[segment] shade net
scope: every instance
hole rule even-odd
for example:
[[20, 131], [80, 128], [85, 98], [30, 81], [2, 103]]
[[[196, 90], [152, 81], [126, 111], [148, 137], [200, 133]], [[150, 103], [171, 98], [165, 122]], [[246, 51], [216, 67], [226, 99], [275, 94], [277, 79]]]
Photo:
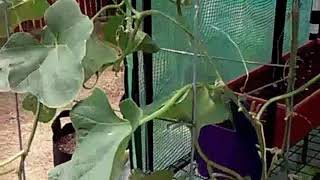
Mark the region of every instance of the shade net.
[[[201, 41], [203, 45], [200, 49], [207, 51], [209, 58], [204, 58], [193, 55], [200, 53], [198, 48], [191, 42], [189, 37], [175, 24], [160, 16], [152, 16], [152, 37], [162, 50], [153, 55], [153, 97], [154, 103], [156, 103], [181, 87], [192, 82], [193, 72], [194, 66], [196, 70], [196, 81], [213, 83], [217, 77], [214, 70], [216, 67], [221, 75], [224, 81], [227, 82], [246, 73], [246, 69], [251, 70], [262, 64], [266, 64], [271, 62], [276, 1], [273, 0], [200, 0], [200, 8], [197, 25], [194, 27], [194, 18], [195, 12], [194, 5], [194, 1], [188, 5], [182, 6], [183, 18], [178, 17], [176, 9], [175, 3], [169, 0], [151, 0], [152, 8], [161, 11], [170, 16], [177, 19], [183, 24], [196, 34], [197, 38]], [[168, 123], [163, 121], [154, 121], [153, 144], [154, 168], [159, 169], [166, 168], [179, 159], [190, 152], [190, 133], [187, 127], [182, 126], [172, 130], [167, 128]], [[300, 22], [299, 41], [300, 45], [304, 44], [308, 39], [309, 33], [309, 23], [312, 0], [302, 0], [300, 6]], [[290, 47], [291, 17], [289, 13], [292, 4], [292, 0], [288, 0], [287, 6], [286, 25], [283, 33], [284, 39], [284, 52], [288, 52]], [[140, 83], [140, 89], [143, 89], [143, 83]], [[138, 1], [143, 4], [143, 0]], [[143, 72], [139, 74], [143, 77]], [[148, 92], [142, 92], [143, 95]]]

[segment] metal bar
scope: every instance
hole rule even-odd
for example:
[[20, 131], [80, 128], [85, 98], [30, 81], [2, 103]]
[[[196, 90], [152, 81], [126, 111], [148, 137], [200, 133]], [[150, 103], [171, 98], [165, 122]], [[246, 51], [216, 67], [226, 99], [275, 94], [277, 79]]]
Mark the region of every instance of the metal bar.
[[[274, 27], [273, 38], [272, 57], [271, 64], [278, 64], [281, 62], [283, 51], [284, 27], [285, 29], [286, 12], [287, 0], [277, 0], [276, 3], [275, 16]], [[270, 116], [264, 125], [265, 134], [266, 140], [267, 146], [271, 144], [274, 138], [274, 134], [275, 130], [274, 127], [276, 116], [276, 104], [274, 104], [267, 109], [267, 114]], [[272, 77], [274, 80], [281, 75], [281, 72], [279, 68], [274, 67]], [[266, 158], [269, 165], [271, 161], [271, 158], [270, 156]]]
[[[132, 98], [136, 103], [139, 107], [140, 103], [140, 99], [139, 88], [140, 90], [139, 83], [139, 68], [138, 57], [137, 53], [134, 53], [133, 56], [133, 61], [132, 80]], [[134, 141], [136, 157], [137, 168], [139, 169], [143, 169], [143, 162], [142, 153], [143, 155], [142, 146], [142, 131], [141, 126], [139, 126], [134, 133]]]
[[[131, 97], [135, 103], [139, 106], [140, 106], [139, 81], [139, 66], [138, 57], [137, 53], [133, 53], [132, 56], [132, 67], [131, 74], [132, 78], [129, 82], [128, 75], [129, 71], [128, 70], [129, 67], [126, 65], [130, 64], [126, 61], [125, 72], [127, 75], [125, 76], [127, 85], [125, 86], [126, 88], [126, 93], [127, 97]], [[135, 131], [132, 136], [132, 138], [129, 144], [130, 156], [130, 168], [133, 169], [137, 168], [139, 169], [143, 169], [142, 147], [142, 143], [141, 139], [142, 135], [141, 131], [141, 127], [139, 126]], [[131, 0], [131, 2], [135, 8], [136, 0]], [[105, 6], [107, 3], [107, 1], [102, 1], [102, 6]], [[130, 87], [131, 85], [131, 91], [130, 93], [129, 83], [131, 82]], [[126, 7], [124, 7], [124, 10], [126, 10]], [[131, 93], [130, 95], [128, 94]]]
[[171, 164], [171, 165], [164, 169], [168, 169], [174, 172], [175, 173], [176, 173], [182, 169], [184, 169], [189, 163], [190, 165], [190, 159], [191, 161], [190, 157], [191, 158], [189, 153], [185, 155], [176, 161]]
[[[152, 54], [144, 53], [143, 52], [144, 76], [146, 105], [147, 105], [153, 102], [153, 59]], [[146, 144], [146, 170], [151, 171], [155, 170], [154, 169], [153, 142], [153, 128], [154, 124], [153, 121], [151, 121], [147, 123], [146, 128], [146, 134], [145, 138]], [[149, 16], [144, 19], [143, 28], [144, 32], [152, 36], [152, 16]], [[145, 10], [150, 10], [152, 5], [150, 0], [144, 0], [142, 5], [142, 9]]]
[[278, 64], [282, 57], [284, 33], [285, 24], [286, 16], [286, 12], [287, 0], [277, 0], [276, 4], [275, 15], [274, 27], [273, 40], [272, 58], [272, 62], [270, 63], [277, 64]]

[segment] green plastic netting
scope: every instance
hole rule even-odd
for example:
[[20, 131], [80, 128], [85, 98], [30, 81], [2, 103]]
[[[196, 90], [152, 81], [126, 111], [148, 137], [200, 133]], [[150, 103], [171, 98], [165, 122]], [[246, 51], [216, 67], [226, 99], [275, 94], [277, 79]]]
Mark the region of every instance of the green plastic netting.
[[[188, 36], [180, 29], [176, 25], [160, 16], [153, 16], [152, 21], [152, 37], [163, 50], [153, 55], [153, 87], [154, 101], [156, 102], [184, 85], [192, 82], [192, 68], [195, 63], [198, 82], [214, 82], [216, 76], [213, 70], [216, 66], [223, 78], [226, 82], [246, 73], [245, 68], [242, 61], [250, 61], [258, 63], [246, 63], [247, 68], [251, 70], [262, 64], [270, 63], [272, 51], [275, 9], [276, 4], [276, 0], [201, 0], [199, 18], [197, 27], [198, 37], [203, 43], [209, 54], [210, 59], [204, 59], [191, 55], [198, 50], [189, 41]], [[185, 127], [180, 127], [174, 130], [169, 130], [167, 127], [168, 123], [161, 121], [154, 121], [154, 165], [155, 169], [161, 169], [166, 167], [186, 154], [190, 152], [190, 131]], [[308, 39], [309, 33], [309, 22], [312, 0], [303, 0], [301, 4], [300, 27], [299, 41], [302, 46]], [[152, 9], [157, 9], [173, 17], [177, 18], [176, 8], [174, 3], [169, 0], [152, 0]], [[292, 0], [288, 0], [287, 8], [286, 27], [284, 33], [284, 52], [288, 52], [290, 45], [290, 26], [291, 18], [289, 14], [291, 7]], [[184, 17], [181, 21], [193, 31], [194, 8], [193, 4], [182, 8], [183, 16]], [[140, 90], [143, 89], [143, 77], [140, 81]], [[145, 92], [142, 90], [141, 95], [143, 99]], [[143, 0], [137, 2], [142, 5]]]
[[[312, 0], [304, 0], [300, 2], [300, 13], [299, 36], [298, 41], [299, 39], [299, 44], [301, 45], [305, 44], [309, 37], [310, 17], [311, 13], [312, 5]], [[291, 5], [293, 0], [288, 0], [287, 13], [287, 18], [285, 31], [283, 52], [289, 52], [290, 50], [290, 41], [291, 27], [292, 19], [288, 13], [289, 12], [291, 11]]]

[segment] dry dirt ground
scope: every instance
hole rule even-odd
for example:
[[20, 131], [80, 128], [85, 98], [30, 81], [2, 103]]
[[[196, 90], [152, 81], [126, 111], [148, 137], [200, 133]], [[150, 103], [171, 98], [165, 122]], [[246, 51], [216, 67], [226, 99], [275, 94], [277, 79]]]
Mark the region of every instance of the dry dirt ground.
[[[53, 168], [52, 145], [52, 140], [51, 123], [45, 124], [40, 123], [36, 132], [34, 140], [29, 154], [26, 160], [25, 171], [26, 169], [26, 176], [28, 180], [43, 180], [47, 179], [47, 174], [50, 169]], [[8, 93], [0, 93], [0, 162], [13, 155], [19, 152], [18, 134], [17, 129], [15, 103], [15, 98], [14, 94]], [[116, 109], [118, 108], [118, 104], [124, 92], [123, 81], [123, 72], [118, 73], [117, 76], [110, 70], [106, 70], [100, 77], [97, 86], [106, 91], [109, 97], [110, 104]], [[26, 144], [32, 125], [32, 116], [29, 112], [24, 112], [20, 106], [21, 114], [21, 123], [23, 139], [24, 144]], [[18, 166], [19, 160], [17, 160], [5, 168], [0, 169], [0, 174], [6, 171], [12, 170]], [[17, 179], [15, 171], [0, 177], [0, 180], [13, 180]], [[81, 99], [82, 98], [91, 94], [89, 90], [83, 90], [80, 94]], [[22, 98], [20, 95], [19, 99], [21, 102]]]

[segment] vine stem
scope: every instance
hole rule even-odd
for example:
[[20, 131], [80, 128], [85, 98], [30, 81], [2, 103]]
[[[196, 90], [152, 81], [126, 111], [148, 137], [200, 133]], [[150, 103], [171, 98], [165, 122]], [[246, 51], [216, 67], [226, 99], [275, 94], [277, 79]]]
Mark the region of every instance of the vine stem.
[[[263, 158], [262, 161], [263, 174], [262, 172], [263, 179], [267, 179], [266, 166], [266, 147], [263, 129], [263, 126], [260, 121], [263, 113], [269, 105], [273, 103], [282, 99], [288, 98], [297, 94], [303, 91], [311, 85], [315, 83], [320, 80], [320, 73], [309, 81], [297, 89], [289, 93], [272, 98], [265, 103], [255, 117], [256, 118], [252, 118], [251, 116], [241, 104], [242, 103], [236, 102], [235, 95], [230, 96], [233, 101], [238, 104], [238, 105], [243, 112], [250, 121], [253, 126], [254, 127], [257, 134], [260, 147], [261, 157]], [[231, 89], [230, 92], [232, 92]]]
[[131, 50], [133, 45], [134, 45], [134, 41], [137, 34], [142, 23], [144, 17], [142, 16], [138, 16], [137, 20], [134, 23], [134, 28], [132, 33], [130, 33], [130, 34], [127, 47], [126, 47], [124, 55], [128, 55], [126, 54], [130, 53]]
[[[208, 159], [208, 158], [204, 153], [201, 148], [198, 142], [199, 141], [195, 141], [194, 143], [195, 148], [199, 154], [200, 156], [207, 164], [208, 165], [221, 171], [228, 174], [233, 176], [234, 177], [238, 180], [244, 180], [242, 176], [238, 173], [233, 170], [216, 163]], [[211, 174], [210, 178], [212, 176]]]
[[41, 106], [39, 101], [37, 101], [37, 105], [36, 110], [35, 117], [34, 119], [32, 128], [31, 133], [28, 140], [27, 147], [24, 152], [21, 156], [21, 159], [18, 172], [19, 177], [21, 180], [22, 167], [23, 169], [22, 164], [24, 164], [24, 162], [27, 156], [30, 151], [31, 147], [35, 134], [38, 124], [40, 112], [40, 106]]
[[91, 19], [93, 21], [103, 12], [107, 10], [120, 8], [122, 6], [125, 4], [123, 0], [121, 3], [117, 4], [113, 4], [102, 7]]
[[[19, 104], [18, 93], [15, 93], [15, 101], [16, 115], [17, 125], [18, 133], [19, 145], [19, 149], [22, 150], [23, 150], [22, 135], [21, 128], [20, 117]], [[22, 170], [22, 174], [21, 174], [24, 180], [25, 179], [26, 179], [24, 166], [24, 162], [20, 162], [23, 164], [21, 164]]]
[[[297, 59], [298, 43], [299, 20], [299, 4], [298, 0], [294, 0], [292, 6], [292, 31], [291, 50], [289, 64], [289, 68], [287, 93], [293, 92], [295, 85], [296, 67], [295, 69]], [[287, 173], [289, 173], [288, 155], [290, 146], [290, 141], [292, 122], [292, 114], [294, 110], [293, 105], [294, 107], [294, 96], [289, 96], [291, 97], [286, 98], [286, 122], [282, 148], [284, 153], [284, 160], [286, 167], [285, 166]]]
[[0, 172], [0, 176], [2, 176], [10, 173], [14, 171], [15, 171], [14, 167], [13, 169], [10, 169], [3, 172]]
[[134, 8], [133, 8], [131, 4], [128, 0], [124, 0], [125, 4], [129, 9], [132, 13], [137, 14], [141, 13], [139, 12]]
[[246, 95], [249, 95], [257, 92], [268, 87], [275, 85], [279, 83], [287, 80], [288, 78], [286, 75], [284, 78], [273, 82], [260, 87], [255, 89], [251, 91], [246, 93]]
[[185, 93], [189, 91], [188, 90], [192, 88], [192, 84], [191, 86], [190, 84], [185, 86], [179, 90], [175, 94], [169, 101], [169, 102], [157, 111], [153, 113], [152, 114], [147, 116], [141, 120], [140, 125], [144, 124], [149, 121], [161, 116], [164, 113], [171, 107], [175, 104], [178, 99]]
[[[126, 14], [123, 10], [124, 9], [118, 8], [121, 13]], [[112, 0], [115, 5], [119, 5], [118, 4], [117, 0]], [[121, 0], [120, 4], [122, 2]]]
[[303, 91], [313, 84], [320, 80], [320, 74], [319, 74], [313, 78], [303, 85], [301, 86], [297, 89], [288, 93], [272, 98], [265, 103], [261, 108], [256, 117], [257, 120], [261, 119], [261, 117], [263, 113], [269, 105], [275, 102], [283, 99], [288, 98], [297, 94]]
[[175, 24], [185, 32], [192, 40], [195, 39], [195, 38], [192, 32], [190, 31], [183, 25], [179, 22], [177, 21], [173, 18], [167, 15], [160, 11], [156, 10], [148, 10], [140, 12], [139, 12], [133, 8], [127, 0], [125, 0], [126, 4], [128, 4], [130, 10], [135, 14], [135, 15], [132, 17], [136, 19], [135, 24], [133, 31], [130, 35], [128, 42], [129, 43], [126, 49], [126, 53], [123, 54], [125, 55], [132, 47], [132, 46], [134, 39], [136, 36], [144, 18], [148, 16], [156, 15], [160, 15], [163, 17], [164, 17]]
[[[15, 104], [16, 114], [17, 128], [18, 132], [19, 148], [21, 152], [23, 150], [22, 139], [21, 127], [20, 120], [19, 104], [18, 100], [18, 95], [19, 94], [15, 93]], [[6, 34], [8, 40], [10, 36], [10, 21], [8, 13], [9, 6], [9, 2], [8, 2], [5, 0], [6, 8], [4, 14], [5, 18]], [[25, 173], [24, 164], [21, 164], [22, 169], [22, 173], [19, 176], [20, 179], [26, 179], [25, 177]]]
[[1, 162], [0, 163], [0, 167], [3, 167], [12, 162], [24, 154], [26, 152], [23, 150], [21, 151], [5, 160]]

